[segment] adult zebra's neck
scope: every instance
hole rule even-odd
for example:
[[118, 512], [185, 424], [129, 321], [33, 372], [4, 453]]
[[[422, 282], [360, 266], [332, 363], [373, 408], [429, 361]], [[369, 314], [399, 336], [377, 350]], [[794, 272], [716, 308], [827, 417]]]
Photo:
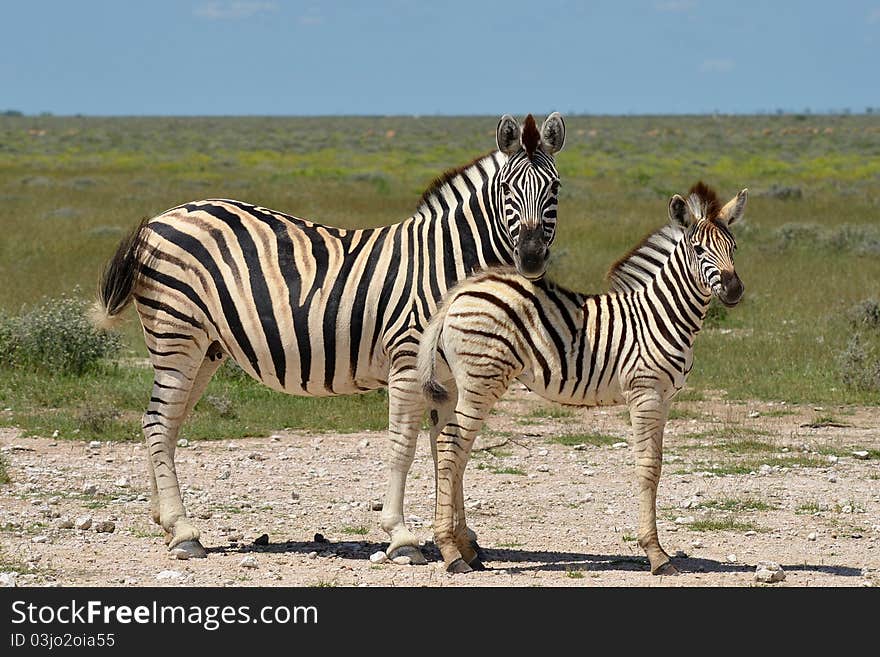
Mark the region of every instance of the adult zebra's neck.
[[416, 213], [409, 219], [418, 235], [418, 242], [423, 248], [422, 288], [437, 303], [446, 291], [475, 271], [498, 265], [509, 265], [513, 263], [513, 247], [500, 206], [498, 175], [507, 160], [507, 155], [495, 151], [459, 168], [448, 171], [434, 181], [423, 195]]
[[643, 296], [646, 302], [656, 309], [655, 316], [657, 322], [662, 324], [681, 346], [691, 346], [695, 335], [701, 329], [711, 297], [699, 282], [698, 264], [685, 229], [675, 224], [667, 224], [647, 237], [631, 251], [612, 266], [608, 276], [612, 292], [623, 295]]

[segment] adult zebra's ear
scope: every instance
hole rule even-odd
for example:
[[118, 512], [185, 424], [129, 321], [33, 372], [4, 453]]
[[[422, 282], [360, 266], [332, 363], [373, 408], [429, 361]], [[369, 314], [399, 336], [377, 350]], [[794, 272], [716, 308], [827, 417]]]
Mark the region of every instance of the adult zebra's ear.
[[544, 151], [548, 154], [553, 154], [563, 149], [565, 138], [565, 125], [562, 117], [559, 112], [554, 112], [546, 118], [541, 127], [540, 133]]
[[496, 139], [498, 150], [510, 156], [517, 151], [520, 147], [521, 130], [519, 124], [511, 115], [507, 114], [501, 117], [496, 130]]
[[725, 221], [728, 226], [740, 219], [744, 212], [746, 206], [748, 195], [748, 189], [746, 188], [739, 192], [735, 198], [730, 201], [723, 207], [719, 213], [719, 218]]
[[677, 224], [683, 228], [687, 228], [691, 223], [691, 217], [685, 199], [676, 193], [671, 199], [669, 203], [668, 210], [669, 219], [673, 224]]

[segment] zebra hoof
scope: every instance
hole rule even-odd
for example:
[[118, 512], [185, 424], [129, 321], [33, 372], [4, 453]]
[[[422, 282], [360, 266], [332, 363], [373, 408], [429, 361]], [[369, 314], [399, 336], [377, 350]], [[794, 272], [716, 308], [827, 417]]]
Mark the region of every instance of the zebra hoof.
[[462, 559], [458, 558], [448, 565], [447, 569], [446, 569], [448, 573], [459, 574], [471, 573], [473, 569]]
[[410, 565], [423, 565], [427, 564], [427, 560], [422, 553], [416, 546], [404, 545], [393, 550], [387, 555], [390, 560], [404, 556], [410, 558]]
[[488, 570], [484, 564], [479, 556], [470, 561], [468, 565], [474, 571], [483, 571]]
[[175, 545], [173, 549], [178, 550], [182, 550], [189, 554], [189, 558], [207, 558], [207, 553], [205, 549], [198, 540], [187, 540]]
[[652, 574], [658, 576], [669, 576], [678, 575], [679, 573], [678, 569], [673, 566], [672, 563], [667, 561], [656, 568], [652, 570]]

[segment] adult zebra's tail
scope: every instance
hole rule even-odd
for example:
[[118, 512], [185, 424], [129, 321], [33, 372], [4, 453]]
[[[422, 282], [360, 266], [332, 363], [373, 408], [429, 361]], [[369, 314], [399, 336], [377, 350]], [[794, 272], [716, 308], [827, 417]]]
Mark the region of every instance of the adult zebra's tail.
[[438, 344], [449, 303], [444, 303], [436, 310], [421, 337], [416, 367], [417, 376], [424, 395], [431, 402], [439, 404], [447, 402], [449, 398], [449, 392], [436, 378], [436, 360], [438, 356]]
[[119, 316], [131, 301], [133, 289], [136, 282], [144, 246], [143, 232], [149, 219], [145, 217], [135, 229], [120, 242], [113, 257], [104, 268], [98, 288], [98, 297], [90, 311], [90, 319], [97, 328], [105, 330], [112, 329], [119, 321]]

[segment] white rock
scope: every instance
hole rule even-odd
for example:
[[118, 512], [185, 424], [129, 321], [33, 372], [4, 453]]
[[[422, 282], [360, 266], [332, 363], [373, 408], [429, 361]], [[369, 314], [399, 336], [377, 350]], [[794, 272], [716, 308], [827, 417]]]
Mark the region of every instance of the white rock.
[[17, 573], [13, 571], [6, 572], [0, 572], [0, 587], [16, 587], [16, 581]]
[[59, 430], [55, 429], [52, 434], [52, 438], [57, 438], [59, 435]]
[[307, 557], [309, 559], [315, 559], [319, 556], [318, 555], [317, 551], [313, 551], [309, 553], [308, 552]]
[[542, 464], [537, 466], [536, 470], [540, 472], [549, 472], [550, 469], [548, 465], [544, 464]]
[[92, 520], [91, 516], [82, 516], [77, 518], [74, 524], [74, 528], [81, 530], [88, 530], [92, 524]]
[[674, 522], [678, 525], [689, 524], [695, 522], [695, 516], [680, 516], [675, 518]]
[[177, 442], [177, 446], [181, 448], [185, 448], [188, 447], [189, 443], [188, 439], [184, 438], [180, 438]]
[[358, 449], [364, 449], [370, 446], [370, 442], [369, 439], [362, 439], [358, 444]]
[[155, 575], [156, 580], [171, 580], [180, 579], [184, 577], [184, 573], [180, 571], [174, 570], [164, 570]]
[[691, 543], [692, 547], [697, 548], [701, 548], [705, 545], [698, 538], [697, 540], [693, 540]]
[[549, 452], [548, 451], [547, 449], [540, 449], [537, 454], [539, 456], [547, 456]]
[[758, 411], [751, 411], [747, 414], [749, 418], [754, 419], [760, 417], [760, 412]]
[[744, 533], [744, 536], [749, 537], [754, 536], [758, 533], [757, 532], [753, 530], [749, 530]]
[[857, 459], [862, 460], [866, 460], [869, 456], [869, 452], [865, 450], [856, 450], [851, 453]]
[[370, 561], [375, 564], [382, 564], [387, 562], [388, 560], [387, 554], [383, 551], [380, 550], [370, 555]]
[[839, 461], [839, 457], [835, 455], [828, 455], [827, 459], [830, 463], [834, 464], [838, 462]]
[[846, 514], [850, 514], [853, 512], [853, 508], [851, 504], [846, 504], [842, 507], [841, 512]]
[[114, 481], [114, 485], [118, 487], [128, 487], [129, 483], [128, 479], [124, 477], [120, 477]]
[[47, 536], [43, 535], [38, 535], [40, 536], [35, 536], [32, 540], [33, 543], [46, 543], [50, 540]]
[[176, 548], [171, 550], [170, 554], [171, 558], [181, 560], [186, 560], [190, 559], [190, 553], [184, 549]]
[[817, 540], [817, 536], [816, 532], [811, 532], [807, 535], [807, 539], [810, 541], [815, 541]]
[[[100, 449], [102, 445], [103, 444], [99, 441], [90, 441], [88, 445], [89, 449]], [[57, 429], [56, 431], [53, 435], [53, 437], [57, 437]]]
[[728, 562], [732, 563], [736, 563], [738, 559], [736, 554], [728, 554], [726, 558]]
[[61, 517], [56, 520], [55, 525], [58, 529], [72, 529], [74, 526], [74, 522], [70, 518], [66, 517]]
[[784, 571], [778, 563], [772, 562], [759, 562], [756, 568], [755, 580], [759, 582], [772, 583], [782, 581], [785, 579], [786, 575]]
[[401, 565], [411, 565], [411, 557], [407, 556], [398, 556], [392, 560], [394, 564]]
[[82, 488], [82, 494], [90, 496], [96, 494], [97, 490], [97, 486], [93, 483], [85, 483]]
[[252, 555], [247, 555], [240, 561], [239, 566], [243, 568], [249, 568], [251, 569], [259, 567], [258, 566], [257, 558]]
[[772, 473], [772, 468], [773, 467], [768, 464], [762, 464], [759, 468], [758, 473], [761, 475], [766, 475]]
[[611, 447], [615, 449], [626, 448], [629, 444], [624, 441], [619, 441], [621, 442], [616, 442], [611, 445]]
[[341, 504], [336, 508], [341, 512], [346, 512], [350, 510], [350, 506], [347, 504]]
[[826, 479], [831, 483], [836, 483], [837, 481], [837, 480], [836, 476], [832, 475], [831, 475]]
[[94, 531], [100, 533], [111, 533], [115, 531], [115, 524], [111, 521], [108, 520], [99, 522], [94, 525]]

